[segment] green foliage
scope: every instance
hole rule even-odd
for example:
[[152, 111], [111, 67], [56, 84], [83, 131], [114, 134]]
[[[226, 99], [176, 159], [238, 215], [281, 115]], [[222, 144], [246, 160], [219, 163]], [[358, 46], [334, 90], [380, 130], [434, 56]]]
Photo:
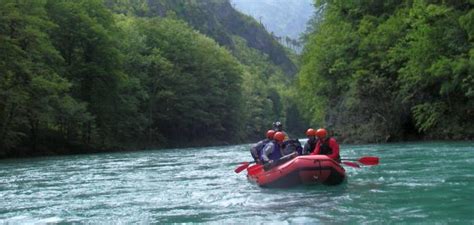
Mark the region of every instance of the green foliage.
[[130, 15], [145, 16], [149, 13], [149, 10], [147, 0], [104, 0], [107, 7], [111, 9], [113, 11], [120, 14]]
[[47, 9], [51, 19], [58, 26], [51, 32], [55, 45], [60, 51], [62, 56], [65, 60], [64, 71], [65, 77], [72, 82], [71, 96], [87, 103], [87, 108], [95, 120], [88, 122], [83, 129], [84, 137], [82, 142], [103, 147], [115, 145], [117, 141], [116, 137], [118, 129], [116, 121], [125, 117], [119, 109], [123, 103], [120, 93], [120, 87], [126, 78], [121, 69], [121, 55], [117, 46], [117, 31], [112, 13], [106, 8], [102, 1], [98, 0], [71, 1], [66, 0], [60, 1], [48, 1]]
[[[203, 3], [199, 1], [154, 1], [102, 0], [46, 0], [32, 1], [0, 0], [0, 137], [0, 157], [95, 151], [106, 149], [143, 148], [235, 143], [248, 138], [261, 137], [273, 120], [284, 119], [290, 113], [294, 120], [298, 115], [292, 104], [294, 90], [287, 88], [290, 83], [281, 66], [276, 66], [268, 56], [251, 47], [244, 39], [230, 35], [223, 29], [210, 29], [217, 38], [221, 32], [224, 37], [232, 37], [230, 51], [195, 30], [185, 22], [177, 19], [186, 15], [205, 24], [209, 15], [202, 15], [203, 5], [216, 6], [225, 6], [228, 2], [220, 0]], [[167, 18], [154, 17], [155, 5], [150, 3], [156, 3], [169, 7], [166, 14], [175, 15]]]
[[284, 49], [274, 38], [274, 37], [266, 32], [264, 27], [254, 19], [238, 12], [233, 8], [228, 0], [200, 1], [178, 0], [173, 1], [163, 0], [149, 1], [150, 15], [159, 16], [174, 15], [174, 18], [182, 19], [195, 29], [212, 38], [218, 43], [232, 50], [237, 50], [239, 43], [234, 43], [234, 36], [239, 36], [247, 41], [247, 46], [257, 50], [267, 55], [270, 62], [279, 67], [287, 74], [293, 76], [296, 72], [296, 67], [286, 54]]
[[472, 91], [472, 4], [468, 1], [444, 2], [395, 0], [393, 1], [319, 1], [318, 5], [324, 5], [325, 11], [322, 20], [317, 22], [315, 31], [309, 35], [303, 57], [302, 68], [299, 75], [299, 94], [304, 115], [314, 122], [321, 123], [334, 129], [346, 139], [378, 142], [406, 138], [414, 133], [430, 138], [455, 138], [472, 137], [474, 116], [471, 109], [473, 104]]
[[[239, 119], [241, 73], [243, 73], [237, 61], [224, 49], [220, 47], [212, 40], [203, 36], [189, 28], [185, 23], [170, 19], [148, 21], [144, 25], [147, 46], [153, 49], [159, 49], [165, 59], [172, 64], [174, 75], [163, 83], [158, 80], [159, 85], [162, 85], [164, 90], [169, 89], [170, 96], [160, 95], [163, 100], [155, 99], [160, 102], [160, 110], [167, 110], [167, 118], [158, 121], [159, 126], [171, 139], [212, 139], [223, 140], [227, 137], [239, 137], [238, 123]], [[233, 138], [227, 138], [230, 142]]]
[[351, 24], [338, 20], [337, 18], [327, 17], [328, 22], [322, 25], [318, 29], [322, 33], [329, 33], [333, 35], [315, 35], [311, 37], [304, 51], [302, 59], [302, 68], [300, 72], [298, 85], [301, 110], [305, 115], [311, 119], [312, 123], [322, 125], [324, 119], [327, 115], [325, 109], [333, 106], [330, 101], [324, 100], [336, 98], [348, 89], [348, 80], [353, 69], [350, 62], [353, 60], [352, 50], [356, 44], [356, 37], [353, 33]]
[[294, 87], [291, 83], [291, 79], [286, 75], [281, 68], [273, 64], [267, 55], [263, 54], [255, 49], [249, 47], [244, 39], [234, 35], [233, 40], [235, 47], [233, 54], [243, 64], [245, 71], [243, 78], [242, 91], [243, 98], [242, 113], [244, 124], [245, 137], [253, 140], [260, 139], [267, 130], [271, 128], [271, 123], [278, 120], [285, 122], [285, 129], [291, 133], [301, 136], [301, 131], [305, 129], [308, 124], [302, 124], [300, 115], [295, 104], [296, 100]]
[[151, 1], [149, 6], [151, 15], [170, 15], [174, 19], [180, 18], [188, 23], [194, 28], [214, 39], [221, 45], [229, 49], [237, 60], [244, 65], [244, 70], [249, 71], [243, 75], [244, 82], [250, 85], [243, 85], [244, 89], [243, 98], [247, 103], [242, 105], [239, 114], [244, 122], [240, 122], [244, 139], [248, 137], [253, 139], [261, 138], [266, 129], [270, 128], [272, 120], [286, 120], [286, 111], [290, 108], [289, 104], [279, 101], [287, 101], [283, 89], [272, 84], [282, 82], [289, 85], [289, 77], [294, 73], [295, 65], [290, 60], [284, 50], [269, 34], [264, 31], [264, 27], [252, 18], [241, 14], [234, 10], [227, 0], [208, 1], [180, 1]]
[[447, 106], [444, 103], [440, 102], [439, 103], [429, 104], [431, 103], [426, 103], [418, 105], [413, 107], [413, 112], [416, 123], [416, 126], [420, 128], [418, 129], [423, 132], [432, 129], [442, 120], [444, 116], [443, 115], [446, 110]]
[[0, 60], [0, 97], [0, 150], [0, 154], [7, 153], [16, 146], [21, 146], [25, 143], [29, 143], [31, 149], [35, 150], [42, 137], [42, 130], [51, 131], [57, 130], [60, 123], [59, 117], [63, 103], [68, 100], [71, 106], [77, 105], [77, 101], [71, 101], [67, 93], [71, 85], [67, 80], [59, 76], [60, 68], [62, 61], [58, 51], [53, 47], [52, 42], [47, 32], [55, 28], [55, 24], [48, 20], [43, 1], [6, 1], [0, 1], [1, 19], [0, 37], [2, 52]]

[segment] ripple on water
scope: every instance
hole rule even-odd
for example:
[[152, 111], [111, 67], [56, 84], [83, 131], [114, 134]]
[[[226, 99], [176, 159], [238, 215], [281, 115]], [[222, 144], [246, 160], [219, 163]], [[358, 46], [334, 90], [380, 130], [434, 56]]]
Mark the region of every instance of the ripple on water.
[[468, 224], [473, 222], [474, 203], [473, 143], [399, 143], [383, 145], [341, 145], [342, 158], [355, 159], [365, 155], [380, 156], [380, 165], [374, 167], [346, 168], [348, 178], [343, 184], [336, 186], [311, 185], [288, 189], [265, 189], [247, 181], [245, 171], [239, 174], [233, 172], [239, 162], [251, 160], [248, 145], [187, 149], [182, 150], [174, 149], [166, 150], [40, 158], [34, 159], [8, 160], [4, 163], [0, 162], [0, 210], [0, 223], [105, 223], [183, 223], [246, 224], [272, 223], [281, 224], [356, 224], [413, 223], [443, 223]]

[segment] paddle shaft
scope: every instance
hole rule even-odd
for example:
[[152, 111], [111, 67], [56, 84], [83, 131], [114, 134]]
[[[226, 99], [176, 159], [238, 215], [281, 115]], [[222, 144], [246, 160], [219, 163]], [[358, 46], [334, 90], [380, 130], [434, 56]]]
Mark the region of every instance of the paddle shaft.
[[360, 167], [357, 163], [353, 162], [347, 162], [350, 161], [355, 161], [367, 166], [379, 165], [379, 159], [378, 157], [370, 156], [365, 156], [358, 159], [342, 159], [346, 161], [344, 162], [343, 163], [343, 164], [354, 167], [358, 168], [359, 167]]

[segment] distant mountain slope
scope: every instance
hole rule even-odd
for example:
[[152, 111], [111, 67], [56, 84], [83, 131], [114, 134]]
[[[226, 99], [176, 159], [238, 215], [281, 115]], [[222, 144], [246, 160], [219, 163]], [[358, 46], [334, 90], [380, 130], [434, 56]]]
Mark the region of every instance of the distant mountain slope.
[[301, 33], [305, 31], [307, 22], [312, 16], [314, 11], [313, 0], [231, 0], [233, 6], [238, 10], [259, 20], [266, 28], [277, 36], [282, 37], [288, 37], [295, 40], [298, 40]]
[[149, 15], [154, 15], [165, 16], [171, 12], [180, 18], [186, 21], [196, 29], [214, 39], [220, 44], [226, 46], [232, 50], [236, 47], [232, 36], [239, 36], [247, 41], [248, 46], [268, 55], [270, 60], [276, 65], [280, 67], [287, 75], [294, 75], [297, 70], [296, 66], [289, 58], [283, 47], [266, 31], [264, 27], [252, 18], [241, 13], [234, 9], [228, 0], [199, 1], [177, 0], [172, 1], [166, 0], [148, 0], [149, 10]]

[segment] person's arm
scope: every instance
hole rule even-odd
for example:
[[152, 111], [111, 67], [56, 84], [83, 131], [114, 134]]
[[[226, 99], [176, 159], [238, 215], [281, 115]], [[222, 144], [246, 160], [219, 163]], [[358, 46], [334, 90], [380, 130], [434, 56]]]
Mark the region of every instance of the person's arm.
[[310, 141], [306, 142], [303, 148], [302, 154], [304, 155], [308, 155], [309, 154], [311, 150], [310, 151], [310, 146], [309, 142]]
[[255, 145], [252, 145], [250, 150], [251, 154], [254, 159], [258, 158], [257, 149], [258, 144], [253, 144]]
[[330, 138], [329, 143], [329, 145], [332, 150], [332, 154], [331, 154], [327, 156], [331, 158], [332, 159], [337, 159], [339, 155], [339, 146], [335, 139], [334, 138]]
[[312, 155], [318, 155], [320, 151], [320, 141], [318, 141], [315, 147], [315, 148], [311, 154]]
[[273, 143], [271, 142], [267, 144], [262, 151], [262, 158], [264, 162], [268, 162], [270, 159], [269, 160], [269, 156], [273, 151]]

